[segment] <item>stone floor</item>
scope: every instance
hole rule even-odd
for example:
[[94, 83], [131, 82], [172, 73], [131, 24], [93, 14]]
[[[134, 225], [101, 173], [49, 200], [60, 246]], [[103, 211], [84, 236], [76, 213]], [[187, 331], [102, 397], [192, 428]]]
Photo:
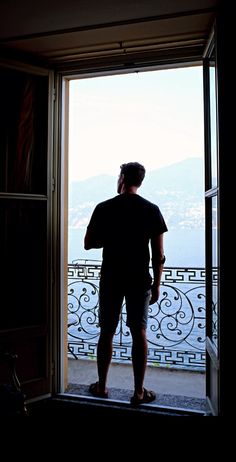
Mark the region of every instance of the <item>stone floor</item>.
[[[157, 396], [156, 400], [150, 405], [153, 406], [166, 406], [205, 411], [205, 374], [200, 372], [193, 372], [182, 370], [167, 369], [148, 366], [145, 379], [145, 387], [151, 389], [156, 392]], [[66, 389], [66, 393], [75, 394], [82, 396], [90, 396], [89, 389], [89, 384], [97, 380], [97, 376], [96, 361], [80, 359], [68, 359], [68, 385]], [[109, 372], [108, 381], [109, 399], [114, 400], [129, 402], [133, 392], [133, 378], [131, 365], [115, 363], [112, 363]]]

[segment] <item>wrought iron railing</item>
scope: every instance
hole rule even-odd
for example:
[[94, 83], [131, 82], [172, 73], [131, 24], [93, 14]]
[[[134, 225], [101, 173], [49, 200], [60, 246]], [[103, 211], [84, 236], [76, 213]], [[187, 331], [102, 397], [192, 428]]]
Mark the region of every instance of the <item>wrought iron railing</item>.
[[[149, 313], [147, 333], [148, 343], [148, 363], [157, 366], [204, 370], [205, 366], [205, 270], [201, 268], [165, 268], [162, 275], [161, 293], [159, 301], [149, 307]], [[68, 352], [69, 356], [90, 358], [95, 360], [97, 343], [99, 335], [98, 317], [99, 299], [99, 278], [101, 266], [101, 261], [78, 260], [73, 264], [68, 264]], [[126, 327], [126, 311], [124, 303], [119, 324], [113, 341], [113, 361], [131, 361], [131, 338], [129, 328]]]

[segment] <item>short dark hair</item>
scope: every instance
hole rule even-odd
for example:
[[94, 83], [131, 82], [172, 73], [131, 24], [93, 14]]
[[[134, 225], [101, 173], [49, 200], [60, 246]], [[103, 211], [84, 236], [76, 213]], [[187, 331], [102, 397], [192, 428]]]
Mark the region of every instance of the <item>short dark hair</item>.
[[124, 182], [126, 186], [135, 186], [139, 187], [142, 183], [143, 180], [145, 176], [146, 171], [143, 165], [142, 165], [137, 162], [128, 162], [130, 163], [125, 163], [120, 166], [121, 170], [121, 172], [120, 173], [124, 175]]

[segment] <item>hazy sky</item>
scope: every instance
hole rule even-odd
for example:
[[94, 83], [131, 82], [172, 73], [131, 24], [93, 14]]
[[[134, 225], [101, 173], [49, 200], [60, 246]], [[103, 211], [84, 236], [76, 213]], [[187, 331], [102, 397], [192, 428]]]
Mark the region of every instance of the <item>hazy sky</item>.
[[118, 176], [120, 167], [123, 162], [137, 161], [143, 164], [148, 171], [191, 157], [202, 157], [204, 148], [203, 127], [203, 102], [202, 67], [193, 67], [189, 68], [155, 71], [73, 80], [70, 84], [69, 153], [69, 180], [82, 180], [89, 177], [104, 173]]

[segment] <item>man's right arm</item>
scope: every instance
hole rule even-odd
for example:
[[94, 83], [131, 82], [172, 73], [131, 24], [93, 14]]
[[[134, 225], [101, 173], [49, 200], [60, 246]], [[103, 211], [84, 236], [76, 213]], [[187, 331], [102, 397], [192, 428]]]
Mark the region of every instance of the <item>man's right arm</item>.
[[160, 289], [161, 277], [163, 269], [164, 264], [163, 260], [165, 259], [164, 255], [163, 240], [163, 234], [159, 234], [161, 235], [157, 235], [151, 239], [152, 260], [153, 276], [153, 283], [151, 288], [152, 292], [151, 298], [149, 304], [153, 304], [154, 303], [158, 300], [160, 293]]

